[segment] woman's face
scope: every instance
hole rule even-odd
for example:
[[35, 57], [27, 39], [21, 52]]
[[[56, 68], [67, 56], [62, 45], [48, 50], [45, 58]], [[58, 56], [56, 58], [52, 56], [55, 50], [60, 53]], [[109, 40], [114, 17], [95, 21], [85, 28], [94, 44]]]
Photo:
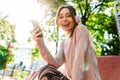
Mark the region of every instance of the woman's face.
[[69, 32], [70, 30], [71, 32], [74, 27], [75, 22], [74, 21], [72, 17], [68, 8], [63, 8], [60, 12], [58, 16], [58, 22], [57, 20], [58, 26], [59, 26], [64, 30], [68, 32]]

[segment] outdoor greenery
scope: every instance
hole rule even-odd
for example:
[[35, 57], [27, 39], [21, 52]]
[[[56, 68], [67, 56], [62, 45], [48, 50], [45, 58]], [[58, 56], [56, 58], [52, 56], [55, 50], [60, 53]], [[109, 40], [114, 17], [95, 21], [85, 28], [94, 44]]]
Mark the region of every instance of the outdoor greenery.
[[12, 72], [10, 76], [11, 77], [16, 78], [18, 80], [23, 80], [24, 79], [25, 80], [26, 76], [30, 75], [29, 74], [29, 72], [25, 70], [25, 65], [23, 65], [23, 61], [22, 63], [21, 61], [19, 65], [14, 65]]
[[[46, 9], [44, 17], [44, 21], [42, 24], [46, 27], [42, 27], [44, 35], [44, 38], [49, 42], [55, 43], [57, 45], [55, 46], [56, 52], [54, 53], [57, 53], [58, 43], [66, 37], [64, 33], [61, 34], [61, 31], [59, 27], [55, 25], [55, 18], [57, 10], [60, 5], [66, 4], [70, 4], [74, 6], [79, 13], [81, 20], [80, 22], [85, 25], [88, 29], [92, 38], [96, 52], [96, 53], [98, 56], [107, 55], [120, 55], [120, 44], [118, 36], [114, 12], [114, 4], [113, 0], [37, 0], [39, 4], [40, 4], [44, 5]], [[6, 68], [5, 65], [9, 63], [14, 61], [14, 55], [13, 51], [15, 48], [14, 43], [16, 43], [17, 42], [14, 37], [15, 36], [14, 32], [15, 28], [15, 26], [10, 23], [6, 18], [10, 16], [1, 16], [0, 14], [0, 70], [4, 70]], [[21, 80], [27, 76], [28, 76], [28, 72], [24, 70], [25, 68], [24, 66], [22, 70], [20, 70], [14, 66], [13, 69], [13, 74], [11, 74], [11, 77], [19, 76], [19, 80]], [[39, 58], [40, 60], [41, 56], [39, 54], [37, 47], [35, 46], [36, 47], [32, 48], [30, 53], [31, 55], [31, 68], [29, 69], [32, 69], [32, 64], [34, 60]], [[32, 42], [31, 41], [30, 37], [28, 40], [28, 43]]]
[[[47, 33], [52, 34], [44, 37], [49, 38], [49, 41], [55, 41], [56, 43], [56, 48], [58, 44], [58, 43], [61, 38], [66, 37], [64, 36], [57, 37], [61, 34], [59, 34], [59, 27], [57, 30], [55, 24], [54, 26], [55, 14], [58, 8], [58, 6], [65, 4], [70, 4], [74, 6], [77, 10], [79, 13], [81, 17], [81, 23], [87, 26], [88, 29], [93, 40], [96, 52], [96, 53], [98, 56], [103, 55], [120, 55], [120, 43], [118, 37], [115, 19], [114, 10], [114, 1], [110, 0], [78, 0], [61, 0], [57, 3], [56, 4], [57, 0], [52, 0], [51, 3], [44, 4], [46, 3], [44, 2], [49, 2], [49, 0], [43, 0], [45, 1], [39, 0], [38, 1], [41, 5], [42, 3], [47, 6], [46, 13], [47, 16], [51, 16], [48, 18], [46, 18], [46, 24], [49, 26], [54, 27], [54, 31], [47, 31], [46, 29], [45, 33]], [[55, 36], [53, 36], [54, 35], [56, 35], [56, 39]], [[55, 4], [50, 4], [53, 3]], [[56, 33], [54, 32], [57, 31]]]
[[38, 48], [36, 47], [33, 48], [31, 48], [31, 53], [30, 51], [31, 57], [31, 64], [30, 69], [31, 71], [34, 65], [33, 64], [33, 62], [37, 59], [39, 59], [40, 61], [41, 57], [39, 54]]
[[0, 16], [0, 66], [1, 64], [0, 69], [3, 69], [5, 66], [6, 62], [10, 63], [10, 62], [14, 61], [14, 56], [12, 50], [12, 43], [15, 43], [16, 42], [14, 38], [14, 34], [15, 26], [11, 24], [6, 20], [7, 16], [3, 17], [4, 16]]

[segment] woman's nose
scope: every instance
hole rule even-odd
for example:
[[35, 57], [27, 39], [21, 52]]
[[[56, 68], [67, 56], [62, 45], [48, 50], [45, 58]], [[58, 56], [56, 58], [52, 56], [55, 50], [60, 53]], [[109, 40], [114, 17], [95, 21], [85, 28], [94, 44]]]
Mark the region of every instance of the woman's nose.
[[67, 20], [67, 17], [64, 17], [63, 20]]

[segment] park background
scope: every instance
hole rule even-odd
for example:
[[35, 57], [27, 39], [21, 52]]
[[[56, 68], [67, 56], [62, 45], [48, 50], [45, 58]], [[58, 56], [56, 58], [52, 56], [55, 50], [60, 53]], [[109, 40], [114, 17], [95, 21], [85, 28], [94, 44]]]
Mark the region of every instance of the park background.
[[[3, 80], [7, 80], [6, 78], [10, 77], [12, 79], [23, 80], [32, 72], [37, 70], [42, 66], [46, 64], [39, 54], [35, 43], [31, 35], [32, 25], [30, 21], [33, 19], [35, 19], [39, 21], [41, 26], [42, 27], [46, 45], [53, 56], [57, 53], [59, 42], [65, 38], [66, 37], [64, 32], [54, 24], [55, 16], [58, 6], [65, 4], [69, 4], [74, 6], [77, 10], [80, 16], [81, 20], [80, 22], [85, 25], [86, 25], [88, 29], [93, 40], [94, 45], [97, 57], [98, 56], [109, 56], [114, 55], [119, 56], [120, 54], [120, 44], [118, 34], [118, 30], [116, 24], [114, 9], [114, 1], [112, 0], [0, 0], [0, 76]], [[120, 3], [117, 4], [120, 5]], [[120, 9], [117, 10], [120, 11]]]

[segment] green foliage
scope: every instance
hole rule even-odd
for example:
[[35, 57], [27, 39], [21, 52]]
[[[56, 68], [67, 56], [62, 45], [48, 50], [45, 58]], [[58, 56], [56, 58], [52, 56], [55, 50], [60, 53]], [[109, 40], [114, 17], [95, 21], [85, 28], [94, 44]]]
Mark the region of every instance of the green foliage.
[[8, 56], [9, 56], [8, 59], [8, 63], [12, 62], [13, 60], [14, 62], [14, 57], [13, 59], [14, 56], [12, 52], [10, 52], [10, 55], [7, 54], [8, 51], [7, 48], [3, 47], [5, 46], [0, 45], [0, 69], [3, 69], [5, 65], [7, 55]]
[[15, 26], [9, 23], [6, 19], [8, 17], [1, 17], [0, 15], [0, 40], [4, 40], [6, 43], [7, 44], [10, 42], [13, 37], [12, 38], [13, 34], [14, 30], [15, 30]]
[[16, 78], [18, 80], [25, 80], [25, 79], [29, 74], [29, 72], [24, 69], [26, 68], [25, 65], [24, 66], [23, 62], [18, 63], [20, 64], [14, 64], [12, 68], [10, 76], [12, 79]]
[[96, 53], [98, 55], [120, 55], [120, 46], [119, 46], [120, 44], [118, 38], [117, 30], [115, 21], [114, 12], [114, 1], [110, 0], [96, 0], [94, 3], [93, 0], [66, 0], [73, 3], [79, 13], [80, 13], [81, 17], [81, 23], [86, 25], [89, 30], [90, 34], [91, 35], [94, 42]]
[[0, 69], [3, 69], [4, 67], [4, 65], [2, 64], [4, 64], [6, 60], [6, 55], [7, 57], [6, 52], [7, 54], [7, 50], [8, 49], [4, 48], [4, 46], [0, 45]]
[[[81, 18], [81, 23], [87, 26], [88, 30], [89, 30], [90, 34], [91, 35], [95, 46], [96, 54], [100, 56], [101, 55], [120, 55], [120, 48], [119, 44], [120, 45], [117, 32], [116, 24], [114, 14], [114, 1], [112, 0], [94, 0], [94, 3], [93, 0], [59, 0], [61, 6], [63, 1], [65, 5], [66, 4], [72, 4], [77, 10], [80, 14]], [[55, 14], [57, 10], [57, 6], [55, 7], [50, 7], [49, 9], [51, 12], [51, 14], [48, 20], [47, 21], [47, 22], [49, 26], [53, 26], [54, 18], [52, 17], [55, 17]], [[55, 34], [57, 34], [56, 36], [59, 36], [58, 32], [56, 32], [49, 30], [47, 31], [46, 32], [47, 36], [49, 34], [50, 40], [54, 41], [57, 40], [58, 43], [59, 39], [56, 39], [55, 40]], [[54, 6], [57, 4], [52, 4], [50, 5]], [[51, 0], [54, 2], [57, 0]], [[52, 14], [53, 12], [54, 14], [54, 15]], [[46, 1], [48, 0], [44, 0]], [[48, 31], [49, 33], [47, 33]], [[59, 37], [56, 37], [57, 38]]]
[[37, 47], [33, 48], [31, 48], [31, 53], [30, 53], [33, 59], [34, 58], [40, 58], [39, 52]]
[[[95, 14], [92, 14], [88, 20], [86, 24], [88, 26], [88, 30], [89, 29], [91, 34], [94, 41], [95, 46], [97, 54], [100, 55], [120, 55], [120, 46], [119, 46], [120, 44], [118, 38], [117, 30], [115, 20], [113, 9], [113, 2], [109, 3], [106, 3], [102, 8], [101, 6], [100, 11]], [[108, 9], [110, 9], [109, 14], [111, 15], [106, 14], [105, 11], [106, 10]], [[109, 5], [109, 8], [108, 7]], [[103, 8], [105, 9], [102, 9]]]
[[17, 80], [23, 80], [30, 74], [26, 71], [21, 71], [17, 69], [15, 69], [14, 72], [13, 77], [17, 78]]
[[13, 60], [14, 62], [14, 56], [12, 52], [12, 46], [10, 46], [10, 52], [8, 56], [8, 45], [12, 43], [15, 43], [16, 41], [14, 38], [14, 32], [15, 26], [9, 23], [6, 19], [8, 17], [4, 17], [0, 16], [0, 69], [3, 69], [5, 65], [7, 56], [8, 58], [8, 63], [12, 62]]

